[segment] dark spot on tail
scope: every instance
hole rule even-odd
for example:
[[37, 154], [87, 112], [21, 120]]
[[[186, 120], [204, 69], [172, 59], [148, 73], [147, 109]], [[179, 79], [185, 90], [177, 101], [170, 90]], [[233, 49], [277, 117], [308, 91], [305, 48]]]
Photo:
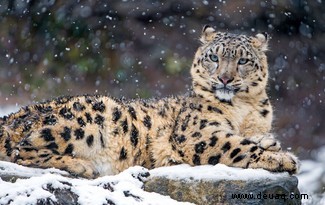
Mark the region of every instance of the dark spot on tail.
[[101, 147], [104, 148], [105, 148], [105, 142], [104, 141], [102, 132], [99, 132], [100, 136]]
[[253, 142], [247, 139], [245, 139], [241, 141], [240, 144], [243, 145], [248, 145], [252, 143]]
[[79, 128], [74, 131], [74, 135], [75, 135], [77, 140], [83, 139], [84, 138], [84, 134], [85, 134], [83, 129]]
[[233, 163], [235, 163], [239, 162], [245, 158], [245, 155], [240, 155], [236, 157], [233, 161]]
[[251, 155], [251, 158], [256, 159], [257, 157], [257, 155], [255, 153]]
[[53, 110], [51, 106], [39, 105], [34, 105], [34, 108], [38, 111], [44, 114], [54, 111]]
[[119, 160], [123, 160], [127, 159], [127, 152], [123, 146], [122, 149], [121, 148], [120, 153]]
[[74, 110], [79, 111], [83, 111], [85, 108], [86, 107], [79, 102], [74, 102], [73, 105]]
[[200, 127], [199, 128], [200, 130], [206, 127], [208, 121], [205, 119], [204, 119], [200, 121]]
[[85, 96], [85, 99], [86, 103], [91, 104], [93, 100], [92, 100], [90, 96]]
[[54, 149], [58, 149], [58, 145], [54, 142], [52, 142], [44, 147], [46, 147], [46, 148], [51, 150]]
[[128, 123], [126, 118], [125, 120], [121, 122], [121, 125], [124, 133], [127, 133], [128, 131]]
[[74, 145], [72, 144], [68, 144], [68, 145], [65, 150], [64, 153], [64, 154], [68, 155], [72, 155], [72, 153], [74, 149]]
[[87, 122], [88, 123], [92, 123], [93, 120], [90, 113], [85, 113], [86, 118]]
[[129, 112], [132, 118], [132, 119], [137, 120], [136, 112], [133, 107], [129, 106], [128, 108], [128, 112]]
[[60, 115], [66, 119], [70, 120], [74, 118], [74, 115], [72, 113], [70, 108], [67, 108], [65, 107], [61, 109], [59, 113]]
[[194, 153], [192, 161], [194, 165], [201, 165], [201, 160], [199, 155], [195, 154]]
[[180, 157], [184, 157], [185, 155], [183, 151], [179, 150], [178, 149], [178, 153]]
[[213, 165], [214, 165], [218, 164], [221, 157], [221, 156], [219, 153], [218, 155], [212, 156], [209, 158], [208, 163], [208, 164]]
[[71, 129], [67, 127], [64, 127], [64, 129], [62, 133], [60, 133], [60, 135], [65, 141], [69, 141], [71, 138]]
[[253, 146], [252, 148], [251, 146], [250, 152], [253, 152], [257, 150], [259, 148], [257, 146]]
[[5, 141], [5, 143], [4, 148], [5, 146], [7, 156], [11, 156], [12, 150], [13, 150], [10, 143], [10, 139], [8, 136]]
[[205, 141], [202, 141], [196, 144], [195, 145], [195, 152], [199, 154], [202, 154], [206, 148], [206, 144], [207, 145]]
[[175, 141], [179, 143], [180, 144], [186, 141], [186, 137], [183, 135], [178, 136], [180, 135], [174, 135], [174, 137]]
[[181, 126], [181, 130], [184, 131], [187, 129], [188, 125], [191, 115], [189, 114], [188, 114], [183, 121], [183, 124]]
[[230, 155], [230, 158], [234, 158], [241, 150], [240, 148], [237, 148], [233, 150]]
[[212, 136], [210, 139], [209, 147], [210, 145], [212, 147], [216, 145], [218, 138], [216, 136]]
[[94, 103], [92, 108], [94, 111], [98, 111], [102, 113], [104, 112], [106, 107], [104, 103], [101, 101], [99, 102]]
[[151, 119], [151, 117], [147, 115], [144, 117], [144, 118], [143, 122], [144, 126], [148, 128], [149, 129], [151, 129], [152, 124]]
[[42, 130], [40, 134], [41, 134], [41, 136], [44, 140], [48, 142], [50, 141], [54, 141], [55, 139], [52, 134], [50, 129], [48, 128], [46, 128]]
[[97, 114], [94, 120], [95, 123], [101, 126], [103, 126], [103, 123], [105, 118], [102, 116]]
[[222, 149], [224, 153], [228, 151], [231, 147], [230, 142], [226, 142], [221, 149]]
[[115, 123], [120, 119], [122, 114], [120, 110], [116, 107], [113, 109], [112, 117], [112, 121]]
[[82, 117], [81, 117], [77, 118], [77, 120], [78, 124], [82, 127], [84, 127], [86, 124]]
[[88, 147], [91, 147], [93, 144], [94, 140], [94, 136], [93, 135], [89, 135], [86, 140]]
[[137, 128], [132, 124], [131, 133], [130, 139], [133, 146], [136, 147], [138, 143], [138, 135], [139, 133]]
[[202, 137], [202, 134], [200, 132], [195, 132], [190, 136], [194, 138], [198, 138]]
[[43, 125], [55, 125], [57, 122], [57, 120], [55, 116], [53, 115], [48, 115], [50, 116], [46, 116], [43, 121]]

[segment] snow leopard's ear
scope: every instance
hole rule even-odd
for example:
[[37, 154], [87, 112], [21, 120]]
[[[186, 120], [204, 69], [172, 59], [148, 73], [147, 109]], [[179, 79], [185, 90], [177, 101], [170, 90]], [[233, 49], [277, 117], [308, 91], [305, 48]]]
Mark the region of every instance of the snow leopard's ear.
[[216, 32], [214, 28], [213, 28], [209, 25], [205, 25], [202, 31], [201, 38], [200, 36], [200, 41], [204, 44], [214, 39], [216, 35]]
[[263, 52], [268, 50], [268, 35], [265, 31], [264, 33], [260, 33], [258, 34], [254, 37], [252, 37], [252, 45], [256, 48], [261, 51], [263, 51]]

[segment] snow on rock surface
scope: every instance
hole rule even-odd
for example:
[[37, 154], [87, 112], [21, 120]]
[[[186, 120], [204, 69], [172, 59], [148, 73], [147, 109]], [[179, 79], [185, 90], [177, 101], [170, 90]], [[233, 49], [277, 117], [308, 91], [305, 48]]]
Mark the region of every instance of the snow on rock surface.
[[218, 164], [214, 166], [210, 165], [205, 165], [193, 167], [183, 164], [185, 165], [179, 165], [175, 166], [171, 169], [170, 167], [162, 167], [154, 169], [150, 171], [151, 177], [164, 177], [177, 180], [179, 179], [204, 180], [239, 180], [244, 181], [248, 180], [269, 179], [276, 179], [290, 176], [288, 173], [272, 173], [268, 171], [261, 169], [245, 169], [230, 167], [222, 164]]
[[[295, 180], [293, 183], [289, 181], [290, 176], [286, 173], [273, 173], [260, 169], [246, 169], [234, 168], [219, 164], [215, 166], [208, 165], [193, 167], [186, 165], [181, 165], [157, 168], [150, 171], [142, 167], [132, 167], [117, 175], [101, 177], [93, 180], [71, 178], [61, 175], [67, 175], [67, 173], [53, 168], [49, 169], [28, 168], [9, 162], [0, 162], [0, 204], [35, 204], [39, 203], [76, 204], [113, 204], [117, 205], [132, 204], [192, 204], [185, 202], [180, 202], [166, 196], [154, 192], [149, 192], [146, 189], [148, 182], [154, 183], [157, 178], [171, 179], [174, 181], [182, 183], [180, 187], [176, 187], [172, 190], [185, 196], [179, 201], [190, 201], [184, 198], [188, 192], [188, 189], [193, 190], [198, 189], [203, 191], [202, 195], [195, 194], [206, 200], [211, 200], [203, 194], [211, 195], [204, 189], [213, 185], [220, 184], [224, 187], [222, 183], [234, 186], [238, 185], [238, 181], [246, 181], [245, 186], [258, 187], [259, 192], [261, 190], [258, 184], [265, 184], [260, 182], [264, 180], [269, 181], [279, 187], [284, 187], [285, 190], [291, 190], [287, 187], [295, 188]], [[222, 192], [224, 191], [220, 188], [215, 188]], [[277, 182], [279, 182], [285, 181], [282, 185]], [[166, 186], [165, 191], [171, 187]], [[200, 185], [194, 184], [199, 181]], [[272, 184], [269, 188], [273, 190]]]
[[[297, 187], [298, 183], [297, 178], [286, 173], [273, 173], [260, 169], [245, 169], [229, 167], [221, 164], [214, 165], [216, 166], [207, 165], [191, 167], [188, 165], [181, 165], [170, 167], [161, 167], [150, 171], [151, 175], [145, 183], [145, 190], [158, 193], [169, 196], [179, 201], [188, 201], [197, 204], [204, 204], [208, 205], [221, 204], [300, 204], [300, 199], [280, 200], [273, 197], [280, 193], [285, 196], [294, 195], [299, 195], [299, 191]], [[271, 197], [264, 198], [258, 197], [265, 194]]]
[[[63, 203], [62, 199], [57, 198], [58, 193], [65, 189], [65, 194], [70, 198], [70, 202], [76, 204], [91, 204], [95, 205], [104, 204], [114, 204], [118, 205], [137, 204], [159, 205], [168, 204], [191, 204], [176, 201], [167, 196], [160, 195], [156, 193], [151, 193], [143, 191], [143, 181], [149, 174], [148, 170], [142, 167], [132, 167], [117, 175], [101, 177], [94, 180], [78, 179], [73, 179], [53, 173], [60, 173], [59, 170], [52, 169], [42, 170], [34, 168], [29, 168], [5, 162], [0, 162], [0, 176], [6, 174], [6, 170], [17, 176], [29, 177], [31, 172], [35, 171], [35, 176], [25, 179], [18, 178], [14, 183], [0, 180], [0, 204], [19, 204], [23, 205], [27, 204], [46, 203]], [[25, 174], [26, 169], [31, 169], [26, 173]], [[45, 174], [38, 175], [43, 172]], [[11, 170], [16, 170], [15, 173]]]
[[45, 174], [49, 174], [50, 173], [63, 175], [68, 176], [69, 174], [65, 171], [53, 168], [47, 169], [41, 169], [25, 167], [20, 165], [9, 162], [4, 161], [0, 161], [0, 176], [6, 175], [10, 177], [11, 176], [15, 176], [17, 175], [24, 178], [27, 178], [35, 176], [41, 176]]

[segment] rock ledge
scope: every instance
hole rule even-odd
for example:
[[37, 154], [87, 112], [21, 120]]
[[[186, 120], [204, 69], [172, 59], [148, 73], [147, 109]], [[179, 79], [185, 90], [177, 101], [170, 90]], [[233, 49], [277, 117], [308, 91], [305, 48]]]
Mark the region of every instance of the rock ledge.
[[216, 204], [248, 204], [252, 205], [265, 204], [291, 204], [289, 205], [297, 204], [301, 204], [301, 199], [290, 199], [290, 197], [299, 194], [299, 191], [297, 187], [298, 181], [296, 177], [292, 176], [288, 176], [286, 177], [275, 179], [266, 179], [245, 181], [241, 180], [194, 180], [196, 179], [188, 180], [182, 179], [180, 180], [170, 179], [166, 177], [150, 177], [145, 183], [145, 191], [158, 193], [163, 195], [167, 195], [176, 200], [190, 202], [197, 204], [215, 205]]
[[215, 166], [203, 166], [191, 167], [187, 165], [179, 165], [172, 168], [158, 168], [150, 171], [151, 176], [145, 181], [144, 187], [145, 191], [158, 193], [163, 195], [167, 195], [176, 200], [190, 202], [197, 204], [247, 204], [286, 204], [297, 205], [301, 204], [301, 200], [299, 199], [298, 180], [295, 176], [291, 176], [286, 173], [273, 173], [260, 169], [242, 169], [229, 167], [220, 164]]

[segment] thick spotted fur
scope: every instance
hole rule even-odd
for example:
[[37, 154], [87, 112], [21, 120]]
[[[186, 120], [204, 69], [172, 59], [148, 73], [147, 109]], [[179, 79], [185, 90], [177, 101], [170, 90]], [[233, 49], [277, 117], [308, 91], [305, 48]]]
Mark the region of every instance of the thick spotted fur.
[[191, 68], [192, 82], [192, 91], [188, 94], [182, 96], [159, 99], [126, 101], [98, 95], [90, 96], [61, 97], [47, 102], [39, 103], [22, 108], [17, 112], [4, 117], [0, 121], [0, 157], [4, 160], [15, 162], [22, 165], [45, 168], [54, 167], [65, 170], [75, 175], [90, 178], [110, 174], [116, 174], [131, 166], [140, 165], [149, 168], [185, 163], [192, 165], [215, 164], [220, 163], [235, 167], [250, 168], [261, 168], [274, 172], [288, 172], [292, 174], [297, 172], [298, 164], [297, 158], [293, 154], [281, 150], [280, 144], [270, 132], [272, 120], [272, 108], [266, 92], [268, 73], [267, 59], [265, 53], [267, 49], [267, 37], [264, 33], [255, 36], [237, 35], [228, 33], [216, 32], [212, 27], [206, 26], [200, 39], [202, 43], [197, 51]]

